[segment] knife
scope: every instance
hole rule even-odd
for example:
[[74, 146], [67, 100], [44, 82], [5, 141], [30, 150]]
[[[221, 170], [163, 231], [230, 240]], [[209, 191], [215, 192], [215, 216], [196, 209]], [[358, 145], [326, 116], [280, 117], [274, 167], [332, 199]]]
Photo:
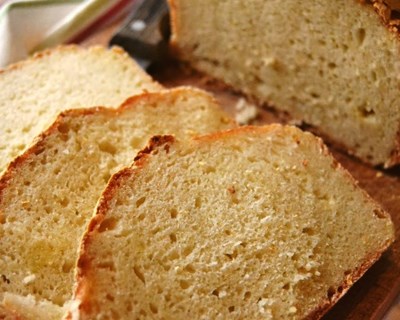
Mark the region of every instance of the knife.
[[170, 34], [169, 17], [169, 12], [166, 0], [138, 0], [134, 6], [131, 13], [124, 22], [123, 25], [111, 39], [108, 45], [118, 45], [128, 52], [138, 63], [143, 69], [147, 69], [152, 63], [164, 60], [168, 53], [168, 42]]

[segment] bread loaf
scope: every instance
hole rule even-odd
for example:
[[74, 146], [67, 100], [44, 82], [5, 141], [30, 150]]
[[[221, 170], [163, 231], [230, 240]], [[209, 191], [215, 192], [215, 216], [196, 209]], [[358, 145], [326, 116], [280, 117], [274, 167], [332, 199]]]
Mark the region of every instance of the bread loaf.
[[9, 310], [33, 310], [30, 314], [41, 314], [49, 303], [62, 307], [72, 296], [73, 277], [80, 238], [93, 211], [96, 203], [109, 178], [113, 173], [130, 164], [137, 153], [152, 135], [172, 133], [181, 138], [197, 134], [203, 134], [233, 127], [234, 123], [226, 115], [209, 95], [201, 91], [188, 88], [181, 88], [157, 93], [148, 93], [129, 99], [119, 109], [96, 108], [65, 111], [47, 131], [43, 133], [32, 147], [12, 162], [0, 181], [0, 302]]
[[318, 128], [318, 131], [363, 160], [374, 165], [384, 164], [387, 168], [400, 162], [400, 79], [400, 39], [396, 15], [400, 9], [400, 1], [386, 1], [340, 0], [334, 1], [316, 0], [298, 1], [294, 0], [276, 1], [254, 0], [243, 1], [235, 0], [170, 0], [173, 36], [172, 43], [178, 55], [196, 68], [222, 80], [236, 89], [281, 111], [288, 112], [293, 118], [302, 120]]
[[156, 91], [162, 88], [159, 84], [155, 83], [125, 52], [117, 48], [107, 49], [100, 47], [94, 47], [86, 49], [75, 46], [64, 46], [40, 53], [28, 60], [15, 64], [0, 72], [0, 174], [12, 159], [23, 152], [31, 143], [34, 138], [50, 125], [61, 111], [69, 109], [98, 106], [117, 107], [132, 95], [146, 91]]
[[98, 204], [96, 212], [83, 239], [78, 265], [78, 283], [75, 299], [75, 307], [69, 315], [76, 319], [316, 319], [322, 316], [379, 257], [394, 239], [394, 228], [389, 216], [364, 191], [357, 187], [351, 176], [334, 160], [320, 140], [295, 128], [273, 125], [262, 127], [246, 127], [209, 135], [184, 142], [169, 136], [154, 137], [148, 147], [138, 154], [133, 166], [122, 170], [112, 177]]

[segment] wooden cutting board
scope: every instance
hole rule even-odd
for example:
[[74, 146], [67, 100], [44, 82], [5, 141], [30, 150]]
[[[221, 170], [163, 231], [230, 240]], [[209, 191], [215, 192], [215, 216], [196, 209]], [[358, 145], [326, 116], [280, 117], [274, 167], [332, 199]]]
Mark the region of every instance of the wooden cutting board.
[[[392, 306], [396, 297], [400, 292], [400, 167], [385, 171], [373, 168], [338, 150], [333, 146], [329, 146], [337, 160], [359, 181], [359, 185], [363, 188], [390, 213], [396, 228], [396, 240], [390, 249], [349, 291], [324, 318], [324, 320], [337, 320], [346, 319], [351, 320], [382, 319], [388, 308]], [[206, 90], [214, 94], [226, 111], [232, 115], [236, 114], [235, 107], [238, 101], [242, 96], [226, 88], [223, 84], [213, 81], [202, 75], [188, 70], [177, 63], [170, 62], [149, 70], [153, 77], [166, 87], [172, 87], [180, 85], [192, 85]], [[107, 45], [111, 36], [120, 23], [117, 22], [92, 35], [82, 43], [86, 46], [96, 44]], [[259, 108], [259, 116], [253, 123], [258, 125], [281, 121], [272, 110]], [[400, 313], [395, 310], [389, 315], [384, 320], [391, 320], [400, 319]]]

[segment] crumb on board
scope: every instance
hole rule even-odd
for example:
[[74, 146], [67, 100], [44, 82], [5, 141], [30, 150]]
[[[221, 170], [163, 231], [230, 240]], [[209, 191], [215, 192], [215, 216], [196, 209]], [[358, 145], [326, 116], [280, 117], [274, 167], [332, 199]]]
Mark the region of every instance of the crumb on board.
[[235, 119], [240, 125], [248, 124], [258, 116], [258, 110], [256, 106], [252, 104], [251, 104], [243, 98], [240, 98], [235, 106], [236, 113], [235, 118]]

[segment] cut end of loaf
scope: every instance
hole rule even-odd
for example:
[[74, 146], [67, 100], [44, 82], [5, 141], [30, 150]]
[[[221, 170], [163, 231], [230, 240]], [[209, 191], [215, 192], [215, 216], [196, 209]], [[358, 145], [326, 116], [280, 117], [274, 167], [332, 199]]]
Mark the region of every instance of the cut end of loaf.
[[400, 157], [393, 156], [399, 152], [400, 100], [398, 91], [400, 66], [399, 62], [400, 40], [397, 15], [398, 9], [395, 1], [358, 1], [354, 0], [322, 1], [285, 1], [284, 5], [279, 2], [257, 0], [245, 1], [209, 1], [206, 6], [203, 1], [170, 0], [173, 33], [171, 44], [178, 56], [197, 69], [223, 81], [243, 93], [318, 128], [319, 132], [350, 153], [373, 165], [394, 166], [400, 161]]
[[141, 164], [125, 170], [113, 177], [104, 193], [81, 248], [76, 297], [80, 302], [79, 311], [81, 319], [89, 319], [95, 315], [110, 318], [158, 317], [184, 319], [189, 314], [196, 318], [302, 319], [308, 316], [315, 320], [334, 304], [394, 240], [393, 226], [389, 216], [359, 188], [349, 174], [336, 163], [320, 140], [295, 128], [273, 125], [266, 127], [245, 127], [197, 138], [190, 142], [166, 138], [166, 142], [147, 150], [138, 160]]

